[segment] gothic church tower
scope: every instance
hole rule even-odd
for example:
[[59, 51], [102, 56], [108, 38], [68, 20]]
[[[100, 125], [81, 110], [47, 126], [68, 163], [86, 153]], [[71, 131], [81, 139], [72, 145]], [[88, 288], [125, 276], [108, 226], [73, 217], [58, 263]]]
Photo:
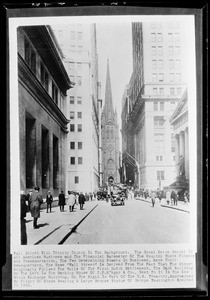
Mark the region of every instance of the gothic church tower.
[[103, 179], [103, 185], [108, 182], [109, 178], [113, 178], [114, 182], [117, 183], [120, 181], [119, 170], [119, 126], [117, 120], [117, 115], [116, 108], [114, 112], [112, 97], [111, 85], [109, 65], [109, 60], [107, 60], [107, 70], [106, 81], [105, 98], [105, 102], [101, 118], [102, 130], [102, 147]]

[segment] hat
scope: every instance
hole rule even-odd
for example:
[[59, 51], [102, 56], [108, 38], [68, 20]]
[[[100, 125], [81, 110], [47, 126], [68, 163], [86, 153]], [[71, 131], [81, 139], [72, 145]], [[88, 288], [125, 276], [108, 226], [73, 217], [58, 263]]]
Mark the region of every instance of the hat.
[[51, 191], [48, 191], [48, 193], [51, 193]]
[[38, 191], [41, 189], [37, 186], [35, 186], [34, 189]]

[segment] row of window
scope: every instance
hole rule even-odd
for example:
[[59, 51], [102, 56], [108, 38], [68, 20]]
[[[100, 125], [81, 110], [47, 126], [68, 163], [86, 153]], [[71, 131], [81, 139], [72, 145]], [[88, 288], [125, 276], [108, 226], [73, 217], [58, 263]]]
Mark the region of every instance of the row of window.
[[[170, 42], [179, 42], [180, 40], [180, 33], [173, 33], [171, 32], [167, 34], [167, 41]], [[158, 33], [152, 32], [151, 35], [151, 42], [161, 42], [159, 43], [163, 42], [163, 33]]]
[[[160, 154], [164, 153], [164, 133], [155, 133], [154, 136], [154, 150], [156, 154]], [[171, 134], [171, 152], [174, 153], [175, 151], [175, 141], [174, 136], [175, 135]], [[156, 155], [156, 159], [157, 161], [157, 157]], [[164, 158], [160, 159], [160, 162], [162, 159]]]
[[[71, 150], [75, 150], [76, 143], [74, 142], [70, 142], [70, 148]], [[79, 150], [83, 148], [83, 146], [82, 142], [78, 142], [77, 145], [77, 147]]]
[[[181, 67], [181, 60], [179, 59], [175, 59], [177, 60], [170, 59], [168, 62], [169, 69], [180, 69]], [[163, 69], [164, 65], [163, 64], [163, 60], [152, 60], [152, 68], [155, 69]]]
[[[175, 89], [176, 88], [172, 87], [170, 89], [170, 95], [179, 95], [179, 97], [182, 93], [182, 88], [179, 87]], [[162, 88], [158, 88], [154, 87], [153, 90], [153, 95], [164, 95], [164, 88], [160, 87]]]
[[[156, 156], [156, 161], [164, 162], [163, 161], [163, 156], [162, 155], [158, 156], [160, 155]], [[175, 155], [173, 155], [173, 161], [175, 161]], [[172, 151], [172, 150], [171, 148], [171, 152], [174, 152], [176, 151]]]
[[[74, 96], [70, 96], [70, 104], [73, 105], [75, 104], [75, 97]], [[77, 104], [80, 105], [82, 104], [82, 97], [77, 97]]]
[[[36, 53], [26, 38], [25, 37], [24, 44], [24, 53], [25, 53], [24, 57], [26, 62], [30, 68], [33, 73], [37, 76], [37, 60]], [[40, 80], [43, 86], [46, 90], [48, 93], [49, 91], [49, 74], [44, 65], [40, 60], [39, 69], [40, 67]], [[53, 81], [52, 82], [52, 87], [51, 85], [52, 94], [52, 98], [58, 106], [58, 89]]]
[[[70, 111], [70, 119], [75, 119], [75, 115], [76, 113], [74, 111]], [[77, 112], [77, 116], [78, 119], [82, 119], [82, 112]]]
[[82, 32], [78, 32], [72, 31], [70, 33], [70, 39], [72, 40], [79, 39], [77, 40], [82, 40], [83, 36]]
[[[152, 82], [163, 82], [164, 80], [164, 74], [162, 73], [152, 73]], [[169, 82], [175, 82], [173, 81], [180, 82], [181, 80], [181, 73], [169, 73]]]
[[[75, 124], [70, 124], [70, 132], [75, 132]], [[78, 124], [77, 127], [77, 132], [82, 132], [82, 124]]]
[[[154, 111], [164, 111], [164, 107], [165, 103], [163, 102], [155, 102], [154, 101], [153, 106]], [[176, 106], [176, 102], [170, 102], [171, 110], [175, 111], [174, 110]]]
[[[71, 165], [75, 165], [76, 163], [76, 158], [74, 157], [70, 157], [70, 163]], [[78, 163], [79, 165], [83, 164], [83, 157], [78, 157]]]
[[[181, 46], [168, 46], [167, 51], [168, 51], [168, 55], [171, 56], [175, 56], [173, 55], [179, 56], [181, 52], [180, 47]], [[155, 55], [162, 56], [163, 56], [163, 46], [152, 46], [151, 50], [152, 54], [152, 56], [157, 56]]]
[[69, 69], [72, 70], [76, 70], [74, 69], [81, 70], [82, 70], [82, 63], [81, 62], [73, 63], [75, 62], [70, 62], [69, 65]]

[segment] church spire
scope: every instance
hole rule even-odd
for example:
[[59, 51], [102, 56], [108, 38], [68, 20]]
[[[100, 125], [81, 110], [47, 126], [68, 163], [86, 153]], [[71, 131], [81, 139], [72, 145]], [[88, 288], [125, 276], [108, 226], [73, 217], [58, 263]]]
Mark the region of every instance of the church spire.
[[112, 115], [113, 117], [114, 112], [112, 98], [111, 83], [110, 74], [109, 63], [109, 59], [107, 59], [107, 68], [106, 81], [105, 98], [105, 112], [107, 115], [108, 116]]

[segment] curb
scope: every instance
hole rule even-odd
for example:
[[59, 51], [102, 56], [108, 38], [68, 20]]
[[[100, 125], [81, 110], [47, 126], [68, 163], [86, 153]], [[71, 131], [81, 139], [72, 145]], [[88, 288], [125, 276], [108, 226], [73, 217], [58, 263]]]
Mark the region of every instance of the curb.
[[190, 213], [190, 211], [179, 208], [173, 207], [174, 206], [161, 205], [163, 207], [169, 208], [182, 211], [185, 212]]
[[[169, 208], [182, 211], [185, 212], [190, 213], [190, 211], [188, 210], [183, 209], [176, 207], [166, 205], [162, 204], [159, 206]], [[150, 203], [152, 202], [144, 199], [138, 198], [134, 198], [137, 200], [143, 201], [149, 203]]]

